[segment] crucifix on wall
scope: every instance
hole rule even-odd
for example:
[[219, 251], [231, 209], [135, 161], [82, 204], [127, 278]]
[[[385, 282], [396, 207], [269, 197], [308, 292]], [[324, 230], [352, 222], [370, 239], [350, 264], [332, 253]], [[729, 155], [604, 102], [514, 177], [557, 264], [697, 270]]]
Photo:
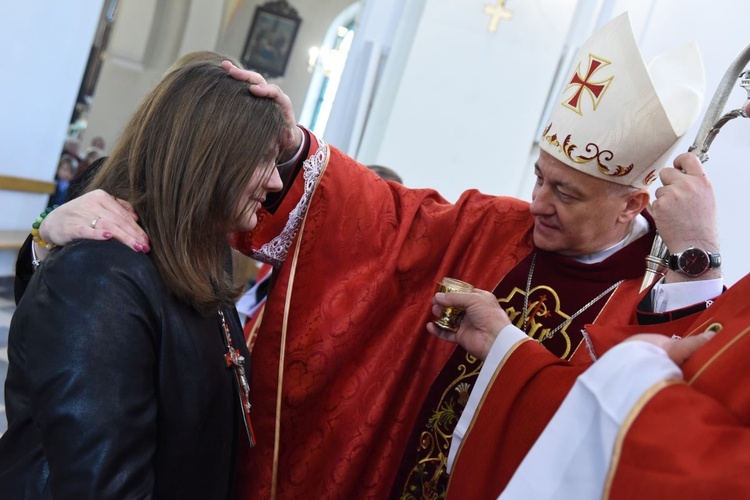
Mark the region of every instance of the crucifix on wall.
[[486, 5], [484, 8], [484, 13], [491, 16], [490, 22], [487, 30], [491, 33], [496, 33], [501, 20], [509, 20], [512, 16], [512, 11], [506, 9], [505, 6], [506, 0], [497, 0], [496, 5]]

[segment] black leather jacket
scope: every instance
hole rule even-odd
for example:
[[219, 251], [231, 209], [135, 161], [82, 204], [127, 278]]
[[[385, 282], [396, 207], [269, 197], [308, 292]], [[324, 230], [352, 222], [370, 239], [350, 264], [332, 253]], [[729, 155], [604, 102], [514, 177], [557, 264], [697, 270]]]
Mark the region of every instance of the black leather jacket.
[[[233, 373], [224, 365], [225, 339], [217, 312], [207, 317], [168, 293], [149, 257], [114, 241], [80, 241], [53, 251], [34, 276], [13, 317], [9, 335], [9, 369], [5, 391], [8, 431], [0, 439], [0, 497], [5, 498], [227, 498], [233, 495], [237, 443], [244, 434]], [[225, 315], [232, 331], [232, 343], [249, 360], [236, 311], [227, 308]]]

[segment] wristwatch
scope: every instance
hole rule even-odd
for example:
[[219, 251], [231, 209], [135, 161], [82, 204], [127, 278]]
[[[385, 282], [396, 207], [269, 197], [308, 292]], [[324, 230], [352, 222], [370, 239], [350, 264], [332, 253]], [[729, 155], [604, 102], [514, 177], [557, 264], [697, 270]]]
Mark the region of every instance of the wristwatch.
[[692, 277], [697, 277], [705, 273], [710, 269], [718, 269], [721, 265], [721, 257], [719, 253], [711, 253], [696, 247], [690, 247], [683, 251], [669, 256], [668, 263], [669, 269], [681, 272], [686, 275]]

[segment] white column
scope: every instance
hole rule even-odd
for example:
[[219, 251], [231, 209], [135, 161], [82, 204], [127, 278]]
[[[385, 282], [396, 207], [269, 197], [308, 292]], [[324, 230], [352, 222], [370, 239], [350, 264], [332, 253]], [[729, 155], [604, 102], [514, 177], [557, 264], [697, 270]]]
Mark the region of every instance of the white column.
[[[53, 179], [89, 54], [104, 0], [80, 0], [73, 2], [60, 2], [41, 0], [5, 1], [0, 9], [0, 47], [4, 48], [4, 59], [0, 79], [0, 149], [3, 153], [0, 162], [0, 174], [49, 181]], [[0, 231], [30, 229], [32, 221], [45, 207], [49, 195], [0, 191]], [[0, 251], [0, 276], [12, 275], [16, 252], [12, 250]]]

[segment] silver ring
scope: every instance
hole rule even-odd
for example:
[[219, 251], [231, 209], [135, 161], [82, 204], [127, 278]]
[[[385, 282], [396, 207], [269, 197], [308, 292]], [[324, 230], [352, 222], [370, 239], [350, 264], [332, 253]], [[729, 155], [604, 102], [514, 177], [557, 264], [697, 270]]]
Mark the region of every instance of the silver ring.
[[98, 222], [101, 218], [101, 216], [97, 216], [89, 224], [92, 229], [96, 229], [96, 226]]

